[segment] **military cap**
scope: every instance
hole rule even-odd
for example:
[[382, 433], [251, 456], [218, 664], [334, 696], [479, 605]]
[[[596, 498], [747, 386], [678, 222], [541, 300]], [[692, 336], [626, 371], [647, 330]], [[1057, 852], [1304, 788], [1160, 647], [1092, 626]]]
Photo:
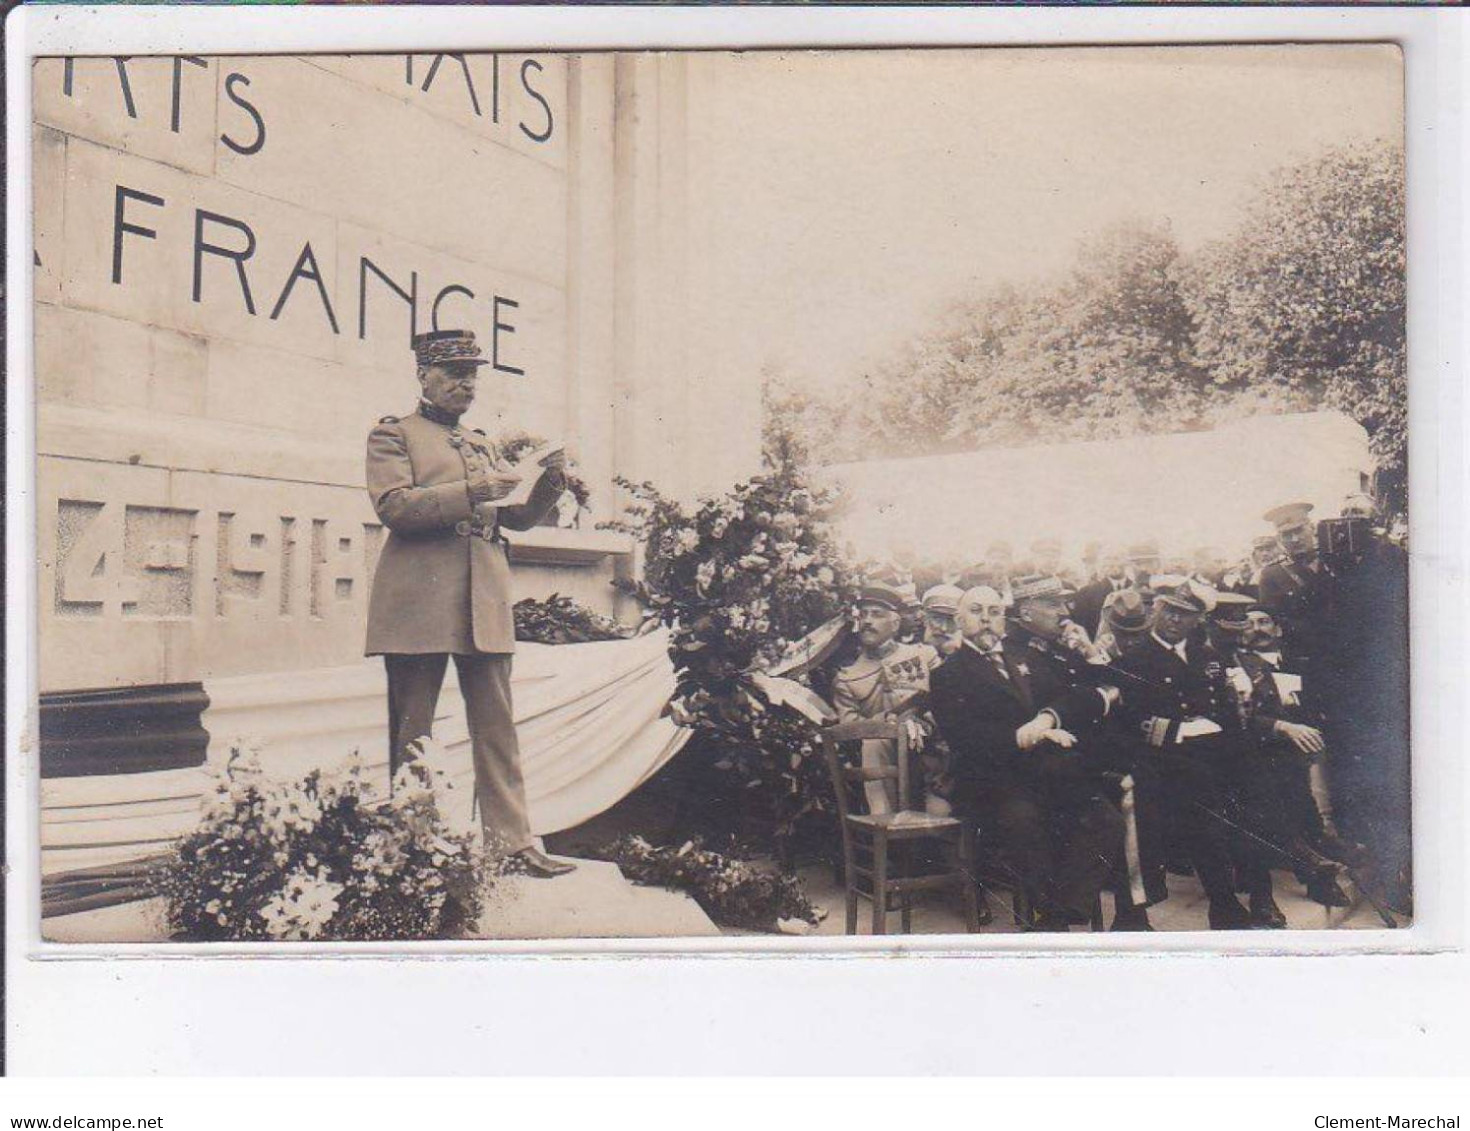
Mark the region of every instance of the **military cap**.
[[1104, 604], [1104, 616], [1106, 625], [1115, 636], [1119, 634], [1130, 635], [1143, 633], [1149, 629], [1149, 610], [1142, 593], [1132, 588], [1125, 588], [1109, 595]]
[[1160, 578], [1154, 578], [1153, 582], [1157, 593], [1156, 599], [1181, 610], [1202, 614], [1209, 613], [1215, 606], [1217, 594], [1212, 588], [1190, 578], [1182, 578], [1176, 582], [1174, 578], [1167, 579], [1171, 584]]
[[946, 584], [940, 584], [932, 587], [925, 592], [922, 599], [922, 606], [926, 612], [933, 612], [951, 616], [955, 614], [964, 595], [964, 591], [957, 586]]
[[1062, 550], [1061, 542], [1056, 539], [1048, 537], [1036, 540], [1032, 543], [1030, 548], [1033, 554], [1060, 554]]
[[865, 583], [859, 591], [858, 604], [878, 604], [894, 612], [903, 612], [908, 605], [908, 598], [899, 587], [889, 582], [880, 580], [872, 580]]
[[1258, 607], [1255, 600], [1248, 595], [1229, 592], [1217, 592], [1215, 596], [1215, 606], [1210, 615], [1214, 624], [1228, 631], [1242, 631], [1248, 627], [1247, 613]]
[[985, 553], [988, 558], [1003, 556], [1008, 558], [1013, 556], [1013, 549], [1009, 542], [1002, 540], [997, 540], [991, 542], [987, 547]]
[[1139, 561], [1156, 559], [1160, 557], [1160, 550], [1157, 542], [1150, 540], [1145, 540], [1128, 546], [1126, 553], [1127, 560], [1135, 562]]
[[1274, 535], [1260, 535], [1253, 538], [1252, 543], [1253, 549], [1262, 549], [1275, 548], [1278, 544], [1278, 538]]
[[415, 335], [411, 341], [418, 366], [457, 364], [482, 365], [491, 363], [482, 354], [472, 331], [464, 330], [442, 330]]
[[1075, 591], [1065, 584], [1062, 579], [1052, 574], [1032, 574], [1011, 579], [1011, 594], [1013, 602], [1018, 603], [1029, 599], [1050, 598], [1068, 598], [1074, 595]]
[[1309, 503], [1300, 502], [1280, 505], [1267, 511], [1263, 516], [1264, 520], [1277, 527], [1279, 532], [1307, 525], [1309, 521], [1308, 517], [1314, 506]]

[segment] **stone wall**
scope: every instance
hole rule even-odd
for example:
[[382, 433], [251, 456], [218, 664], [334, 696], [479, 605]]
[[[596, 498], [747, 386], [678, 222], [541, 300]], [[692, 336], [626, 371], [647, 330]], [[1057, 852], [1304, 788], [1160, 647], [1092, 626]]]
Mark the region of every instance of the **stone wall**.
[[754, 387], [729, 389], [724, 442], [711, 452], [706, 416], [695, 429], [687, 394], [688, 222], [683, 163], [687, 76], [677, 56], [422, 55], [41, 60], [34, 71], [36, 350], [41, 683], [43, 691], [186, 681], [348, 663], [361, 652], [368, 587], [383, 534], [362, 490], [362, 439], [381, 414], [411, 412], [416, 398], [409, 334], [438, 326], [473, 328], [494, 360], [468, 422], [494, 435], [515, 428], [567, 440], [595, 499], [581, 530], [531, 531], [514, 551], [519, 596], [561, 591], [609, 611], [613, 571], [628, 567], [626, 541], [590, 529], [613, 510], [612, 474], [654, 479], [676, 495], [721, 487], [751, 470], [755, 449]]

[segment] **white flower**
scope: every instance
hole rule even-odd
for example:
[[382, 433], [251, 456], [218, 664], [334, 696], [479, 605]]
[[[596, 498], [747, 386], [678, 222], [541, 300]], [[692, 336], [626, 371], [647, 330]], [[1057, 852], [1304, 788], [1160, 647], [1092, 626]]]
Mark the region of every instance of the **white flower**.
[[675, 544], [675, 554], [681, 554], [690, 553], [697, 549], [699, 544], [699, 538], [697, 532], [692, 529], [686, 528], [679, 531]]
[[705, 591], [714, 580], [717, 566], [713, 560], [706, 560], [699, 565], [696, 572], [696, 584], [700, 591]]
[[717, 518], [712, 525], [711, 530], [711, 536], [715, 539], [722, 539], [727, 531], [729, 524], [729, 520], [722, 516]]
[[344, 889], [344, 885], [332, 882], [325, 868], [318, 868], [315, 874], [299, 868], [287, 876], [283, 889], [270, 899], [258, 913], [266, 922], [267, 933], [273, 938], [291, 941], [305, 941], [320, 937], [328, 923], [338, 910], [337, 898]]

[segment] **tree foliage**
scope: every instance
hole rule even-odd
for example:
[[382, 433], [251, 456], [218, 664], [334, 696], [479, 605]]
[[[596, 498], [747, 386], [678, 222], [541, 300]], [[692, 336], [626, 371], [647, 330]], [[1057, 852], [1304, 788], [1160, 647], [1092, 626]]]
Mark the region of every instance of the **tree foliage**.
[[865, 375], [858, 388], [823, 396], [798, 391], [789, 381], [768, 381], [768, 433], [799, 436], [814, 460], [828, 462], [1204, 428], [1249, 413], [1338, 408], [1366, 427], [1392, 505], [1402, 508], [1406, 449], [1404, 178], [1402, 150], [1386, 142], [1330, 150], [1314, 160], [1284, 168], [1259, 186], [1233, 232], [1190, 256], [1183, 252], [1167, 224], [1132, 222], [1109, 228], [1082, 244], [1070, 269], [1058, 279], [1025, 287], [1001, 286], [958, 303], [889, 363]]

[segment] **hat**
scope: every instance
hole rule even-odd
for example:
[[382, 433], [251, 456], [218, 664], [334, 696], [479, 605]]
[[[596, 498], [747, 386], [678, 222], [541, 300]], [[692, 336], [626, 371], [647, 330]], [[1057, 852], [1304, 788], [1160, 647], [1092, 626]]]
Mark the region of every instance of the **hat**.
[[947, 584], [940, 584], [930, 588], [923, 594], [922, 605], [925, 611], [952, 616], [956, 613], [964, 593], [959, 587]]
[[1155, 578], [1153, 582], [1157, 592], [1157, 599], [1175, 608], [1199, 614], [1209, 613], [1215, 606], [1217, 594], [1213, 589], [1191, 578], [1185, 578], [1174, 584], [1167, 584], [1163, 579]]
[[887, 582], [874, 580], [864, 584], [859, 591], [858, 604], [878, 604], [894, 612], [902, 612], [908, 604], [907, 596], [896, 586]]
[[1377, 513], [1377, 504], [1371, 496], [1362, 492], [1355, 492], [1346, 496], [1341, 507], [1341, 517], [1348, 518], [1375, 518]]
[[1032, 574], [1011, 579], [1012, 601], [1018, 604], [1023, 600], [1054, 597], [1065, 598], [1075, 595], [1075, 591], [1069, 587], [1056, 575], [1044, 574]]
[[1300, 502], [1280, 505], [1266, 512], [1263, 516], [1264, 520], [1277, 527], [1278, 531], [1284, 531], [1301, 527], [1309, 523], [1308, 516], [1314, 506], [1309, 503]]
[[1218, 592], [1215, 596], [1215, 606], [1211, 614], [1212, 621], [1219, 627], [1228, 631], [1242, 631], [1249, 625], [1245, 615], [1256, 606], [1256, 601], [1248, 595], [1231, 592]]
[[1130, 561], [1139, 561], [1159, 558], [1160, 550], [1156, 541], [1146, 540], [1129, 546], [1126, 552], [1126, 558]]
[[999, 556], [1003, 555], [1007, 557], [1013, 557], [1013, 549], [1009, 542], [1002, 540], [997, 540], [990, 543], [987, 547], [985, 553], [987, 558]]
[[1149, 611], [1142, 593], [1132, 588], [1125, 588], [1110, 594], [1104, 605], [1105, 624], [1113, 634], [1137, 634], [1149, 630]]
[[418, 365], [423, 366], [455, 364], [483, 365], [491, 363], [482, 354], [472, 331], [464, 330], [442, 330], [415, 335], [411, 341]]
[[1053, 538], [1042, 538], [1033, 542], [1030, 548], [1033, 554], [1060, 554], [1062, 550], [1061, 542]]
[[1276, 548], [1278, 544], [1278, 538], [1274, 535], [1259, 535], [1252, 539], [1252, 545], [1253, 549], [1259, 549]]

